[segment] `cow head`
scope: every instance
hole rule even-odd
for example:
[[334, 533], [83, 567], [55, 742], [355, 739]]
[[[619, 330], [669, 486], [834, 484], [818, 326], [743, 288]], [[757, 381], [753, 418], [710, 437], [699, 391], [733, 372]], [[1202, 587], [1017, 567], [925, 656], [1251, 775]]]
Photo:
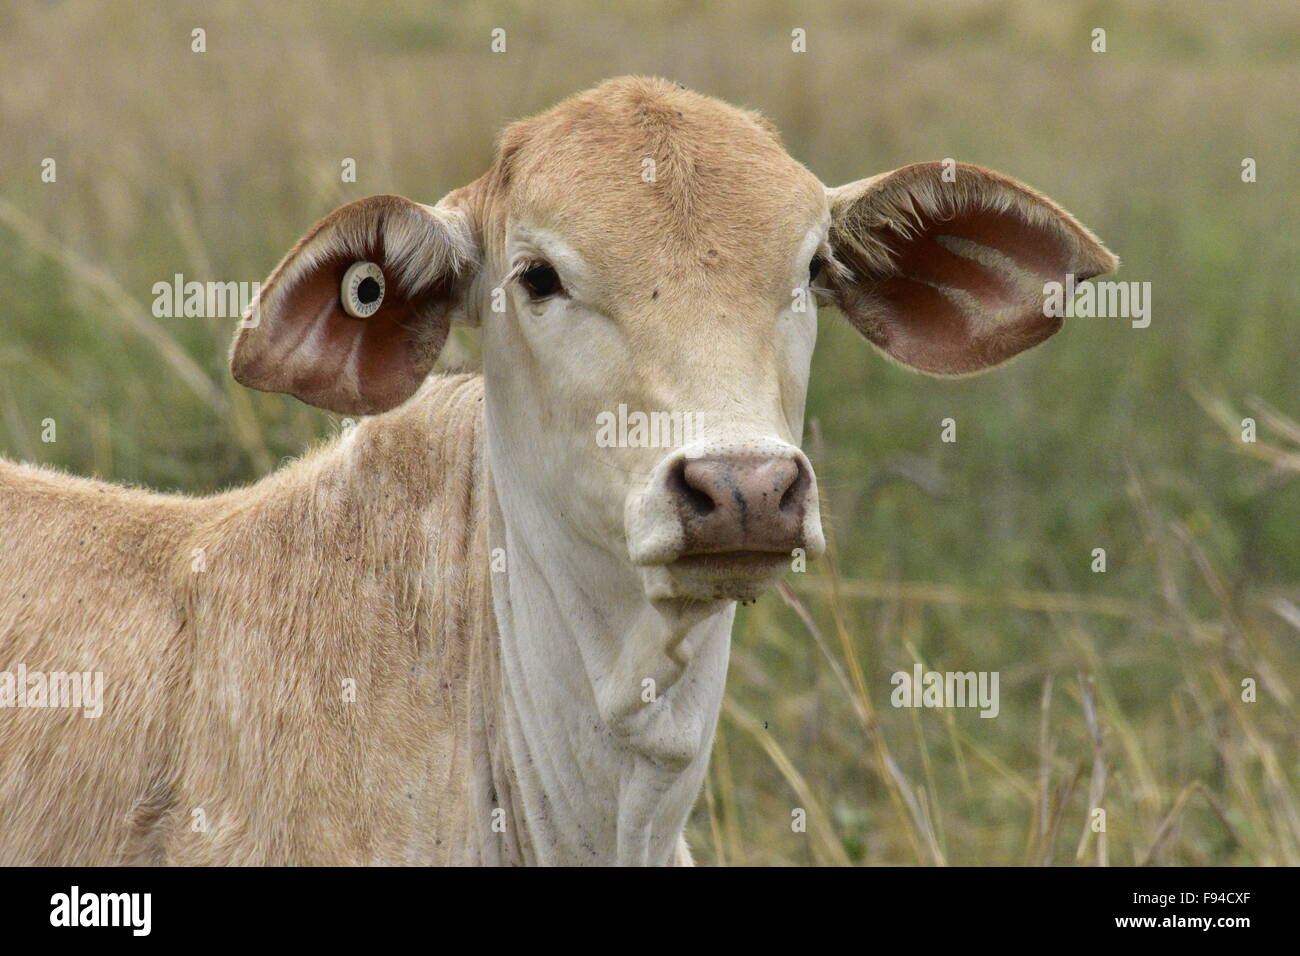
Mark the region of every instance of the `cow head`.
[[774, 129], [761, 117], [658, 80], [614, 80], [506, 130], [489, 173], [431, 207], [387, 195], [344, 205], [307, 234], [265, 283], [256, 318], [236, 339], [231, 365], [239, 382], [344, 413], [379, 413], [409, 398], [431, 367], [453, 320], [482, 325], [489, 455], [498, 491], [559, 522], [629, 573], [652, 600], [714, 601], [751, 598], [783, 571], [794, 555], [816, 556], [823, 548], [815, 475], [799, 446], [819, 300], [833, 303], [873, 345], [898, 362], [937, 376], [973, 373], [1001, 363], [1054, 334], [1061, 320], [1043, 316], [1042, 285], [1071, 273], [1080, 280], [1115, 268], [1115, 258], [1069, 214], [1025, 186], [979, 167], [924, 162], [829, 190], [785, 151]]

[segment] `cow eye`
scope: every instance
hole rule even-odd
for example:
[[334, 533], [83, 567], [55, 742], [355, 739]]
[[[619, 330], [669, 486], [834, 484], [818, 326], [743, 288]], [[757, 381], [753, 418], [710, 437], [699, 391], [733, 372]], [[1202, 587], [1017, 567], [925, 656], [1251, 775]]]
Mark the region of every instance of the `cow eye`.
[[822, 255], [815, 255], [811, 260], [809, 266], [809, 280], [810, 284], [816, 282], [824, 267], [825, 263]]
[[558, 274], [550, 265], [543, 263], [537, 263], [530, 266], [520, 274], [520, 280], [530, 297], [537, 301], [559, 293], [562, 289]]

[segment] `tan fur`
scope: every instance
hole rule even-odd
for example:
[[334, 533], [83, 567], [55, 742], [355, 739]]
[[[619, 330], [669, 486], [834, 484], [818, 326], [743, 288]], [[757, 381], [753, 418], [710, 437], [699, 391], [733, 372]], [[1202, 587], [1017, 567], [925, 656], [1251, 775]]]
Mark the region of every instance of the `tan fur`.
[[[481, 381], [476, 375], [432, 378], [418, 399], [245, 489], [205, 499], [165, 496], [0, 462], [0, 635], [0, 667], [103, 670], [106, 704], [98, 720], [58, 709], [8, 710], [0, 718], [0, 864], [224, 863], [253, 864], [454, 862], [471, 860], [468, 780], [473, 709], [483, 703], [469, 667], [485, 638]], [[343, 703], [343, 679], [356, 680], [356, 703]], [[202, 548], [206, 571], [192, 571], [196, 548]]]
[[[635, 313], [657, 289], [660, 314], [672, 314], [662, 304], [702, 290], [721, 302], [738, 295], [747, 301], [775, 290], [787, 297], [788, 255], [825, 206], [821, 181], [787, 154], [772, 126], [760, 116], [662, 80], [627, 76], [569, 98], [542, 115], [513, 124], [503, 135], [495, 165], [483, 178], [448, 197], [447, 204], [465, 207], [480, 226], [485, 249], [496, 252], [508, 217], [526, 217], [563, 231], [601, 276], [602, 302], [620, 314]], [[643, 160], [655, 162], [655, 182], [642, 181]]]

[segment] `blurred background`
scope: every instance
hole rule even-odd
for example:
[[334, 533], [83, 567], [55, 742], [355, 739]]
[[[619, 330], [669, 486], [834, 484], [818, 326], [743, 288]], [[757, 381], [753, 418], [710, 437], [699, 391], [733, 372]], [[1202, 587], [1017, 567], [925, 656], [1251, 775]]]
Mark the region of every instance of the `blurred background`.
[[[819, 473], [833, 553], [739, 613], [726, 703], [708, 781], [687, 834], [700, 862], [724, 864], [1300, 864], [1300, 755], [1296, 697], [1300, 666], [1300, 307], [1297, 293], [1300, 6], [1275, 0], [1146, 2], [999, 0], [461, 3], [6, 2], [0, 16], [0, 454], [156, 488], [200, 494], [251, 481], [341, 427], [338, 418], [285, 398], [240, 390], [225, 368], [232, 321], [153, 317], [155, 281], [259, 281], [309, 226], [340, 203], [388, 191], [430, 203], [485, 171], [500, 127], [614, 74], [653, 73], [769, 115], [795, 157], [832, 186], [916, 161], [950, 157], [991, 167], [1033, 185], [1079, 217], [1123, 259], [1119, 280], [1151, 282], [1154, 317], [1146, 330], [1119, 319], [1073, 319], [1050, 343], [987, 378], [943, 382], [887, 365], [829, 308], [822, 313], [805, 442]], [[931, 670], [1000, 672], [1001, 712], [895, 709], [890, 675], [918, 663]], [[442, 364], [474, 363], [477, 337], [460, 331]], [[958, 442], [939, 441], [945, 417], [958, 419]], [[339, 181], [343, 159], [356, 159], [356, 183]], [[793, 29], [806, 30], [807, 53], [790, 52]], [[56, 159], [57, 181], [41, 182], [42, 159]], [[490, 52], [495, 27], [506, 29], [506, 52]], [[191, 52], [193, 29], [206, 30], [206, 53]], [[45, 418], [57, 421], [57, 442], [41, 442]], [[1258, 182], [1242, 182], [1243, 159], [1255, 160]], [[1106, 53], [1092, 52], [1094, 28], [1106, 30]], [[1257, 442], [1241, 440], [1245, 417], [1256, 421]], [[1106, 572], [1093, 572], [1093, 549], [1106, 549]], [[1093, 832], [1093, 807], [1106, 810], [1105, 832]]]

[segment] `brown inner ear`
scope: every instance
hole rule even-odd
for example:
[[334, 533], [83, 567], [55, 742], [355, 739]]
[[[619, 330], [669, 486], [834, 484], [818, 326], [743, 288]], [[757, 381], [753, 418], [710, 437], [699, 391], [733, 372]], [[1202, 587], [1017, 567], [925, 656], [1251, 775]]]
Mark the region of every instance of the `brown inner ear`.
[[[373, 414], [395, 406], [417, 390], [448, 336], [447, 296], [451, 290], [445, 280], [413, 297], [401, 293], [396, 275], [385, 265], [382, 238], [363, 257], [334, 255], [317, 264], [274, 302], [274, 316], [263, 316], [261, 348], [248, 352], [256, 356], [255, 363], [241, 367], [238, 379], [253, 387], [286, 392], [310, 404], [347, 414]], [[345, 272], [356, 260], [379, 263], [385, 279], [384, 299], [377, 311], [365, 319], [346, 314], [341, 303], [341, 285]]]
[[418, 318], [422, 307], [426, 313], [433, 308], [436, 294], [426, 293], [416, 302], [399, 294], [395, 277], [382, 263], [382, 250], [376, 250], [367, 258], [382, 265], [386, 290], [382, 304], [372, 316], [363, 319], [348, 315], [342, 308], [340, 290], [343, 276], [354, 260], [350, 258], [333, 258], [319, 265], [288, 292], [279, 310], [283, 318], [272, 325], [269, 343], [270, 353], [290, 363], [282, 370], [288, 375], [291, 394], [314, 404], [337, 393], [339, 382], [347, 383], [357, 399], [354, 412], [364, 414], [393, 406], [416, 389], [427, 371], [416, 352], [438, 351], [446, 337], [447, 329], [438, 323], [429, 323], [437, 328], [422, 329]]
[[[949, 219], [928, 222], [917, 234], [906, 236], [892, 231], [878, 238], [894, 252], [895, 271], [862, 289], [845, 290], [844, 311], [864, 335], [896, 359], [921, 370], [939, 374], [962, 374], [993, 366], [1053, 335], [1061, 326], [1061, 319], [1042, 315], [1042, 282], [1063, 279], [1071, 257], [1059, 233], [1050, 227], [1028, 223], [1011, 213], [988, 210], [963, 211]], [[996, 256], [985, 262], [942, 245], [947, 237], [964, 240]]]

